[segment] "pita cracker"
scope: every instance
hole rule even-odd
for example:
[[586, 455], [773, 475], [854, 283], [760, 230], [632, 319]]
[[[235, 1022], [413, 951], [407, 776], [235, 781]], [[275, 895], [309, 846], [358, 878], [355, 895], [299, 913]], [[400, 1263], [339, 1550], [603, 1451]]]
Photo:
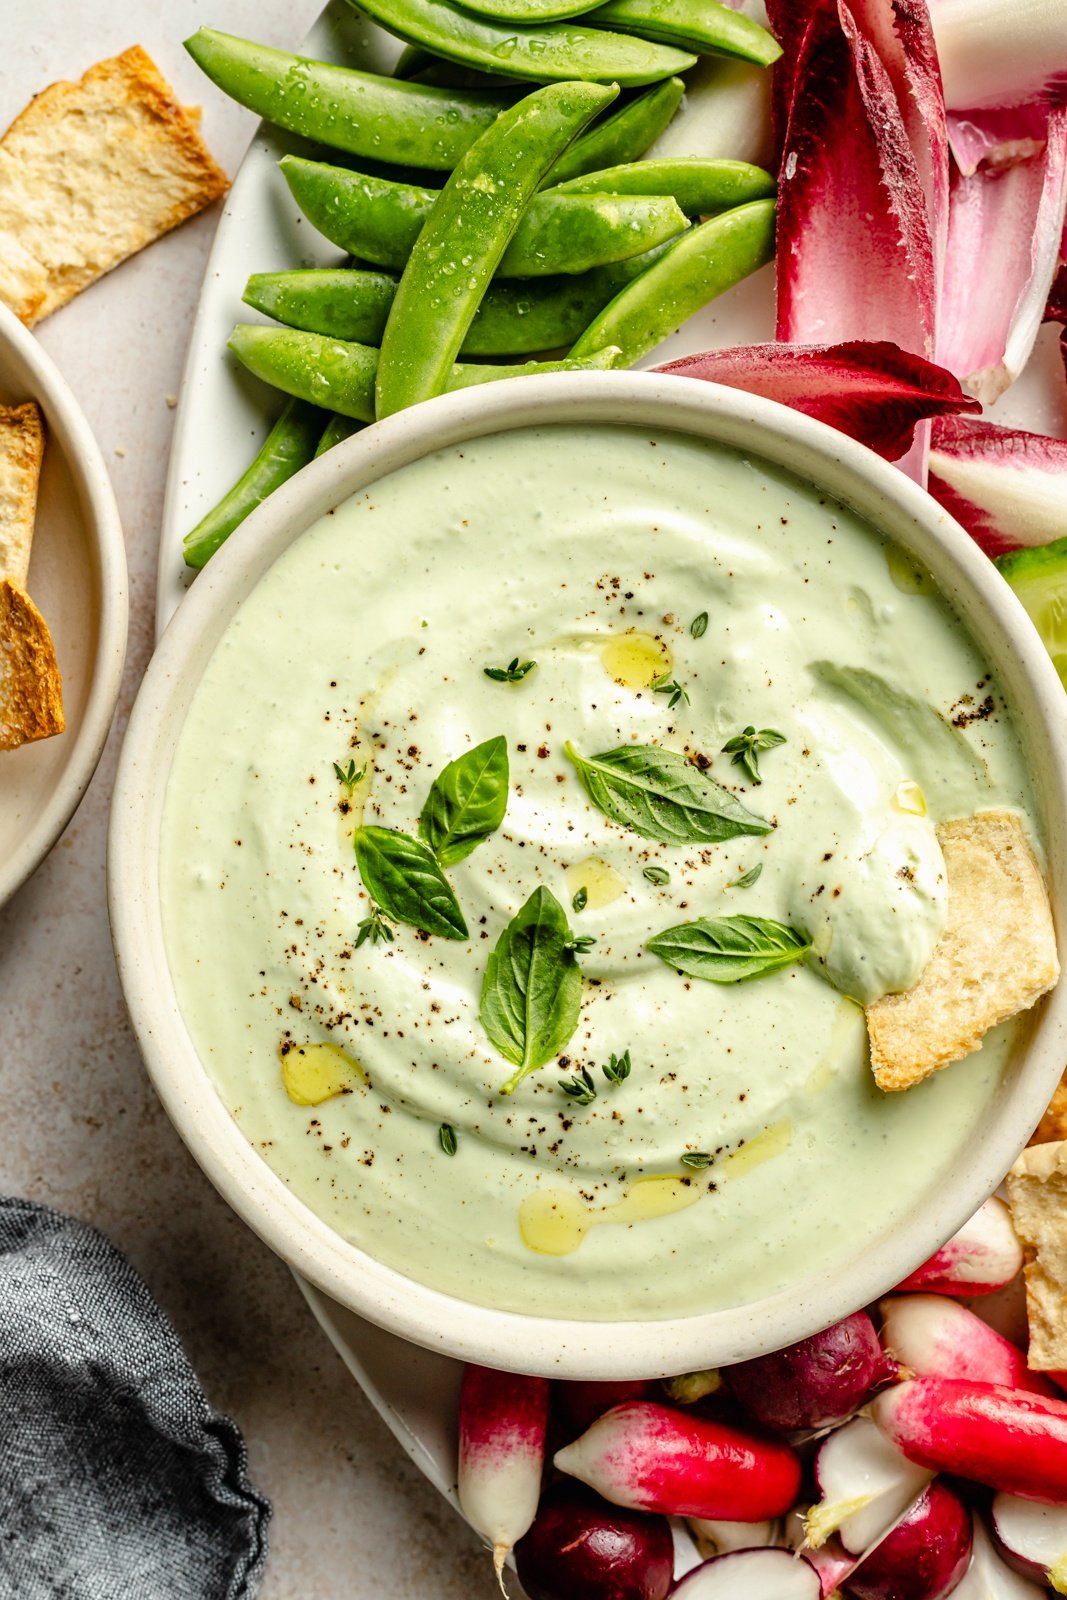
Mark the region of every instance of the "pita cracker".
[[1056, 982], [1059, 970], [1051, 911], [1043, 879], [1019, 818], [1010, 812], [989, 811], [941, 824], [936, 831], [945, 860], [949, 889], [948, 924], [917, 984], [904, 993], [888, 995], [866, 1008], [872, 1064], [877, 1085], [887, 1091], [904, 1090], [976, 1049], [989, 1029], [1032, 1005]]
[[1024, 1247], [1026, 1263], [1024, 1269], [1030, 1341], [1028, 1363], [1032, 1369], [1059, 1371], [1067, 1368], [1067, 1140], [1027, 1147], [1009, 1172], [1006, 1183], [1014, 1225]]
[[36, 606], [19, 586], [6, 579], [0, 580], [0, 751], [13, 749], [23, 744], [62, 732], [65, 726], [61, 680], [49, 630]]
[[0, 138], [0, 296], [29, 327], [58, 308], [95, 280], [224, 193], [228, 182], [203, 143], [194, 114], [180, 105], [146, 52], [138, 46], [93, 66], [78, 83], [58, 82], [37, 95]]
[[26, 588], [35, 521], [38, 484], [44, 449], [44, 431], [40, 413], [33, 401], [16, 407], [0, 407], [0, 578], [7, 577], [20, 588]]

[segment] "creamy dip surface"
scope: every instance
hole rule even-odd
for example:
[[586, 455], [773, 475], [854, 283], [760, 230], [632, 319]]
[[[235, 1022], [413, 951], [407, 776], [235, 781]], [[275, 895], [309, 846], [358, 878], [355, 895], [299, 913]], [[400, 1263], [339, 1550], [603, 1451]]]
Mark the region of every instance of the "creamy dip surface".
[[[183, 1017], [221, 1097], [252, 1145], [304, 1202], [353, 1243], [420, 1282], [483, 1304], [541, 1314], [606, 1320], [676, 1315], [751, 1302], [863, 1247], [961, 1161], [1006, 1066], [1013, 1030], [996, 1029], [978, 1053], [903, 1094], [882, 1095], [870, 1080], [862, 1002], [914, 983], [945, 923], [947, 894], [935, 822], [990, 806], [1018, 807], [1039, 847], [1025, 767], [996, 682], [932, 582], [860, 518], [763, 460], [687, 437], [585, 425], [507, 432], [438, 453], [357, 494], [299, 538], [246, 599], [207, 665], [178, 744], [166, 797], [162, 845], [163, 910], [169, 958]], [[360, 822], [415, 833], [430, 784], [449, 760], [500, 734], [506, 738], [511, 781], [503, 825], [446, 872], [471, 934], [455, 941], [395, 925], [392, 940], [355, 942], [370, 908], [351, 843]], [[541, 884], [553, 892], [583, 943], [581, 1019], [562, 1054], [501, 1095], [515, 1068], [494, 1049], [478, 1017], [483, 971], [501, 930]], [[682, 752], [772, 828], [711, 844], [665, 846], [620, 826], [592, 805], [564, 749], [568, 740], [586, 757], [634, 742]], [[645, 949], [648, 938], [694, 918], [742, 915], [786, 922], [812, 941], [811, 954], [779, 971], [730, 986], [683, 976]], [[760, 785], [721, 748], [747, 727], [785, 735], [758, 755]], [[585, 1068], [598, 1092], [582, 1104], [560, 1086]], [[515, 683], [485, 676], [515, 660], [537, 664]], [[615, 1084], [602, 1067], [629, 1050], [630, 1076]], [[321, 1103], [295, 1104], [284, 1084], [296, 1061], [303, 1095]], [[351, 792], [334, 770], [367, 767]]]

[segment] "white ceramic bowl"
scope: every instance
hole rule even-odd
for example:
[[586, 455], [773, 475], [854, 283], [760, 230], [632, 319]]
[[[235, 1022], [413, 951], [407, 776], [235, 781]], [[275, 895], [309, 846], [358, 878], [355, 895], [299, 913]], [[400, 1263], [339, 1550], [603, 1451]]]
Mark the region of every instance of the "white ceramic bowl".
[[127, 638], [126, 553], [117, 508], [101, 452], [70, 390], [38, 342], [5, 306], [0, 303], [0, 403], [11, 405], [35, 399], [44, 414], [47, 434], [28, 589], [49, 623], [63, 680], [66, 731], [61, 735], [0, 755], [0, 906], [17, 890], [50, 851], [78, 805], [97, 765], [111, 722], [119, 690]]
[[332, 1298], [409, 1340], [494, 1366], [578, 1378], [666, 1374], [750, 1357], [797, 1339], [877, 1297], [939, 1246], [994, 1190], [1039, 1118], [1067, 1057], [1067, 983], [1045, 1000], [1024, 1026], [1009, 1070], [977, 1137], [960, 1147], [951, 1175], [873, 1242], [785, 1292], [731, 1310], [606, 1326], [491, 1310], [427, 1289], [350, 1244], [300, 1202], [254, 1151], [218, 1097], [184, 1026], [169, 972], [160, 910], [159, 855], [164, 796], [175, 745], [202, 670], [236, 609], [281, 552], [310, 524], [357, 490], [431, 452], [482, 435], [548, 422], [617, 423], [660, 432], [672, 430], [735, 445], [791, 470], [855, 508], [927, 566], [976, 639], [1015, 706], [1047, 841], [1051, 892], [1062, 928], [1067, 908], [1067, 754], [1062, 687], [1026, 615], [987, 560], [929, 497], [870, 452], [823, 425], [769, 402], [698, 381], [651, 374], [596, 373], [519, 379], [458, 393], [394, 416], [318, 459], [255, 512], [199, 578], [165, 634], [134, 706], [116, 783], [109, 846], [109, 896], [117, 960], [134, 1025], [151, 1075], [176, 1128], [221, 1193], [273, 1249]]

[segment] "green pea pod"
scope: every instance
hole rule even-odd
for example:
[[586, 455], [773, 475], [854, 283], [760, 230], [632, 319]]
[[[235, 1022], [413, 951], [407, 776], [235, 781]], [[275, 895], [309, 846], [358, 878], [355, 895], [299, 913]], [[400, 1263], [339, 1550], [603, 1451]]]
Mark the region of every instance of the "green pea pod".
[[[641, 253], [687, 229], [687, 219], [670, 196], [537, 195], [530, 202], [497, 269], [501, 277], [531, 277], [580, 272]], [[440, 191], [400, 183], [288, 155], [279, 163], [292, 193], [304, 214], [328, 239], [375, 266], [403, 270]], [[456, 268], [463, 266], [462, 256], [473, 251], [461, 250]]]
[[[642, 255], [579, 275], [525, 280], [494, 280], [485, 294], [461, 348], [461, 356], [520, 356], [569, 346], [624, 285], [643, 272], [668, 244]], [[390, 274], [347, 268], [324, 268], [252, 275], [243, 297], [246, 303], [290, 327], [346, 341], [379, 345], [399, 279]]]
[[770, 32], [743, 14], [713, 0], [609, 0], [585, 18], [587, 23], [703, 55], [723, 56], [768, 66], [781, 56], [782, 49]]
[[574, 81], [542, 87], [501, 115], [459, 162], [438, 197], [405, 266], [383, 333], [376, 385], [376, 414], [381, 418], [443, 392], [473, 317], [545, 174], [566, 147], [617, 94], [618, 89]]
[[682, 100], [686, 85], [680, 78], [670, 78], [637, 96], [600, 119], [569, 146], [547, 175], [545, 183], [558, 184], [587, 172], [638, 159], [669, 125]]
[[[227, 344], [243, 365], [263, 381], [291, 395], [331, 409], [358, 422], [375, 421], [375, 380], [380, 352], [375, 348], [295, 330], [270, 328], [262, 325], [238, 324]], [[620, 364], [620, 351], [609, 348], [588, 352], [580, 359], [506, 366], [455, 365], [445, 386], [450, 390], [519, 375], [576, 370], [603, 370]]]
[[514, 91], [444, 89], [408, 83], [290, 54], [210, 29], [201, 29], [184, 44], [202, 70], [229, 96], [267, 120], [300, 135], [351, 154], [423, 169], [449, 171], [469, 146], [515, 98]]
[[313, 405], [295, 398], [287, 403], [252, 462], [234, 485], [183, 540], [184, 559], [190, 567], [201, 569], [240, 523], [266, 498], [312, 459], [327, 420], [325, 413]]
[[700, 308], [774, 257], [774, 201], [761, 199], [722, 214], [699, 225], [665, 251], [648, 271], [628, 285], [592, 322], [572, 348], [571, 356], [580, 356], [612, 344], [622, 348], [626, 365], [632, 365]]
[[673, 197], [682, 211], [691, 216], [706, 216], [756, 200], [776, 196], [776, 183], [772, 175], [759, 167], [740, 161], [707, 159], [691, 157], [635, 162], [589, 173], [542, 191], [543, 195], [566, 193], [665, 194]]
[[366, 424], [354, 419], [334, 413], [324, 431], [315, 452], [316, 459], [363, 428]]
[[393, 70], [393, 78], [400, 80], [410, 80], [425, 70], [436, 65], [439, 58], [417, 46], [407, 45], [402, 51]]
[[360, 0], [358, 9], [394, 35], [446, 59], [492, 73], [538, 82], [580, 80], [627, 86], [652, 83], [679, 73], [694, 65], [695, 57], [667, 46], [562, 22], [524, 28], [475, 16], [443, 0]]
[[349, 341], [378, 345], [396, 290], [397, 276], [382, 272], [340, 267], [254, 274], [249, 278], [243, 297], [244, 303], [288, 326]]
[[494, 20], [530, 25], [572, 19], [596, 8], [603, 0], [464, 0], [464, 10]]

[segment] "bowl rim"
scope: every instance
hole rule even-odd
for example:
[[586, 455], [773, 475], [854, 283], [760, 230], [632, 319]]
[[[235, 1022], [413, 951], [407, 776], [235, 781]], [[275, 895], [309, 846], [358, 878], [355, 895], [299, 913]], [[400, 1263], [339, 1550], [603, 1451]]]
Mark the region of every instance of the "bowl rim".
[[49, 440], [63, 455], [80, 504], [89, 539], [89, 554], [99, 598], [96, 647], [92, 658], [89, 691], [79, 726], [71, 738], [63, 768], [48, 799], [15, 849], [0, 864], [0, 908], [25, 883], [49, 854], [78, 807], [102, 755], [120, 692], [128, 635], [128, 576], [123, 532], [114, 493], [100, 448], [74, 395], [45, 350], [8, 307], [0, 301], [0, 341], [23, 369], [28, 395], [43, 411]]
[[1050, 893], [1061, 931], [1067, 923], [1067, 721], [1062, 716], [1063, 687], [1031, 621], [1011, 590], [958, 524], [901, 472], [851, 439], [778, 403], [692, 378], [652, 373], [594, 372], [517, 378], [447, 395], [395, 415], [318, 458], [258, 507], [202, 573], [166, 630], [133, 707], [116, 777], [108, 839], [108, 895], [116, 960], [136, 1035], [158, 1094], [184, 1142], [224, 1198], [271, 1248], [330, 1298], [410, 1341], [489, 1366], [578, 1379], [661, 1375], [744, 1359], [790, 1343], [877, 1299], [957, 1231], [998, 1185], [1035, 1126], [1061, 1073], [1067, 1039], [1067, 982], [1034, 1007], [1009, 1074], [937, 1196], [888, 1223], [883, 1235], [847, 1260], [809, 1274], [803, 1283], [739, 1307], [660, 1319], [595, 1322], [495, 1310], [424, 1286], [350, 1243], [308, 1208], [258, 1155], [220, 1099], [182, 1023], [165, 953], [158, 883], [159, 827], [175, 739], [199, 676], [238, 604], [288, 545], [323, 514], [366, 485], [424, 456], [480, 436], [540, 425], [608, 423], [717, 440], [796, 473], [851, 506], [924, 562], [995, 670], [1013, 706], [1044, 829]]

